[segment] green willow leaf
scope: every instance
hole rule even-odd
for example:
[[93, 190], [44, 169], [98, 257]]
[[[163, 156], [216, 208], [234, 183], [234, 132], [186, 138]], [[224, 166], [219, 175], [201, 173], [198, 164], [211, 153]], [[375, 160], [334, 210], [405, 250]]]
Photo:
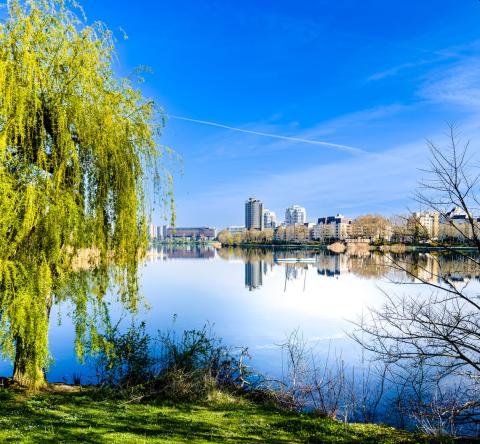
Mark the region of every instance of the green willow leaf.
[[[145, 181], [149, 178], [164, 179], [168, 200], [170, 176], [163, 170], [162, 149], [157, 143], [163, 117], [129, 80], [116, 77], [112, 68], [114, 46], [111, 32], [102, 24], [87, 25], [62, 0], [13, 0], [8, 3], [6, 20], [0, 23], [0, 339], [3, 350], [15, 360], [14, 379], [23, 384], [37, 388], [45, 383], [44, 369], [48, 364], [48, 321], [50, 309], [56, 298], [71, 297], [76, 307], [76, 321], [86, 325], [77, 325], [77, 353], [82, 356], [82, 338], [90, 334], [86, 312], [86, 294], [72, 276], [76, 271], [75, 263], [81, 255], [87, 255], [96, 269], [95, 290], [98, 300], [104, 295], [111, 277], [128, 309], [134, 309], [138, 298], [137, 269], [141, 251], [146, 245]], [[68, 287], [79, 294], [68, 294]]]

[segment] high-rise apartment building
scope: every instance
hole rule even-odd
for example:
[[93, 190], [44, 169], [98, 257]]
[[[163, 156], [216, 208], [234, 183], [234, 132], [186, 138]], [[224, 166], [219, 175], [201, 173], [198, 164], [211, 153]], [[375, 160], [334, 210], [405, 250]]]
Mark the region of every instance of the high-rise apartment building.
[[246, 229], [251, 230], [262, 230], [264, 218], [263, 217], [263, 205], [261, 201], [254, 198], [250, 198], [245, 204], [245, 225]]
[[304, 207], [301, 207], [297, 205], [293, 205], [293, 206], [286, 209], [285, 216], [285, 225], [302, 225], [306, 223], [307, 219], [306, 211]]
[[276, 225], [277, 225], [277, 221], [275, 212], [265, 209], [264, 212], [264, 228], [275, 229]]

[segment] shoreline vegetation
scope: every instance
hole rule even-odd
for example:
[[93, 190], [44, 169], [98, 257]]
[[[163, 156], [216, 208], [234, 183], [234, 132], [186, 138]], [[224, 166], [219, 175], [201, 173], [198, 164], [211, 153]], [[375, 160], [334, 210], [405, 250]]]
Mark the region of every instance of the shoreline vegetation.
[[[200, 330], [189, 330], [177, 335], [172, 329], [154, 337], [148, 336], [143, 322], [122, 334], [115, 329], [105, 333], [104, 339], [108, 346], [92, 357], [96, 372], [96, 383], [82, 386], [82, 377], [74, 374], [74, 384], [50, 383], [41, 389], [28, 390], [9, 378], [0, 378], [0, 442], [91, 442], [120, 443], [143, 442], [159, 443], [186, 442], [275, 442], [296, 443], [307, 442], [330, 443], [398, 443], [469, 442], [445, 437], [432, 438], [420, 431], [408, 431], [368, 420], [360, 421], [353, 416], [347, 421], [338, 416], [338, 406], [323, 403], [306, 404], [307, 385], [298, 387], [288, 379], [275, 382], [256, 372], [244, 362], [248, 357], [248, 350], [228, 347], [205, 326]], [[329, 390], [319, 395], [332, 400]]]
[[[189, 330], [179, 334], [170, 329], [153, 338], [147, 334], [144, 323], [132, 327], [123, 334], [114, 329], [104, 334], [108, 346], [92, 357], [96, 371], [96, 384], [82, 385], [82, 377], [74, 374], [74, 384], [50, 383], [38, 390], [29, 390], [7, 378], [0, 378], [0, 442], [86, 442], [125, 443], [138, 442], [161, 443], [188, 442], [204, 443], [208, 442], [363, 443], [459, 443], [480, 442], [466, 437], [439, 435], [431, 436], [413, 423], [407, 428], [383, 424], [379, 417], [374, 421], [376, 408], [369, 397], [360, 399], [347, 407], [348, 413], [342, 413], [342, 398], [355, 394], [341, 393], [348, 390], [344, 375], [332, 373], [315, 374], [312, 382], [307, 381], [302, 357], [296, 353], [303, 349], [295, 336], [291, 336], [284, 345], [297, 357], [285, 363], [294, 373], [283, 376], [281, 380], [272, 380], [258, 373], [246, 364], [249, 350], [228, 347], [205, 326], [200, 330]], [[367, 411], [372, 407], [371, 415], [355, 415]], [[325, 377], [329, 380], [326, 386], [321, 382]], [[311, 384], [316, 381], [317, 392]]]

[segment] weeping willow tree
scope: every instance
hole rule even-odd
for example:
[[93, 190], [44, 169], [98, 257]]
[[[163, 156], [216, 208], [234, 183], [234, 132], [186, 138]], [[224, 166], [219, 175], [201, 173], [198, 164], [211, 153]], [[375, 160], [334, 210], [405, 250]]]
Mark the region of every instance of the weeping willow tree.
[[113, 53], [112, 34], [101, 24], [87, 25], [64, 0], [12, 0], [6, 5], [0, 31], [0, 346], [14, 362], [14, 380], [23, 385], [38, 388], [45, 384], [44, 370], [49, 361], [48, 342], [49, 313], [56, 296], [63, 292], [73, 272], [72, 262], [83, 252], [89, 251], [104, 279], [98, 298], [106, 291], [106, 280], [113, 266], [115, 283], [124, 302], [134, 308], [137, 295], [137, 270], [139, 254], [146, 242], [146, 219], [144, 185], [147, 177], [158, 177], [161, 151], [156, 142], [162, 121], [151, 101], [147, 101], [129, 80], [116, 77], [112, 69]]

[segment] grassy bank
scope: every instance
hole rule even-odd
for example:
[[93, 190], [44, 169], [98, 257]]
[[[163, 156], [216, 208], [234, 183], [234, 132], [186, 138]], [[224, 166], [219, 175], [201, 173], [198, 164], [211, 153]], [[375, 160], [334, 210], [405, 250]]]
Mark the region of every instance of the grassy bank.
[[0, 389], [0, 442], [50, 443], [184, 443], [188, 442], [201, 443], [213, 442], [230, 443], [244, 442], [301, 443], [417, 443], [428, 442], [424, 437], [381, 426], [371, 425], [348, 425], [328, 419], [317, 418], [309, 415], [283, 412], [273, 407], [263, 406], [218, 392], [205, 402], [172, 404], [168, 402], [153, 404], [141, 404], [127, 403], [102, 397], [96, 389], [78, 389], [63, 386], [32, 396], [24, 392]]

